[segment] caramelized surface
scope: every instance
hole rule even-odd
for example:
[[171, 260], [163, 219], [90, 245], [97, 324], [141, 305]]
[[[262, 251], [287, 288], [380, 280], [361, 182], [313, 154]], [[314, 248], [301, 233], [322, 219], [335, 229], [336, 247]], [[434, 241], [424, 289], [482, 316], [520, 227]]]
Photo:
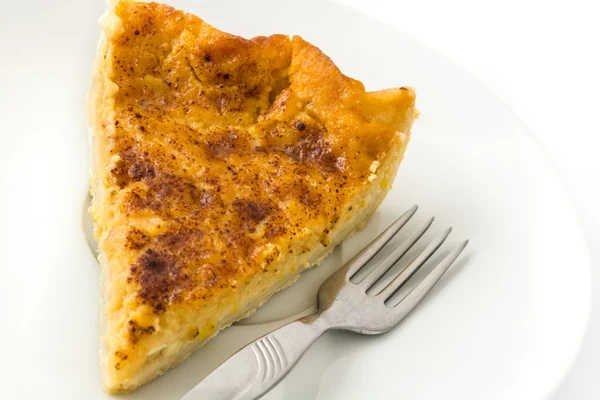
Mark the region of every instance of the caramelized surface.
[[[248, 40], [219, 31], [194, 16], [157, 4], [120, 2], [115, 10], [123, 26], [111, 39], [106, 56], [111, 80], [117, 85], [114, 119], [102, 122], [109, 133], [99, 159], [103, 167], [102, 184], [107, 190], [101, 212], [94, 212], [99, 237], [111, 271], [107, 311], [110, 317], [108, 330], [114, 355], [109, 368], [134, 370], [145, 362], [144, 354], [154, 346], [152, 339], [176, 326], [190, 328], [181, 335], [189, 340], [200, 340], [212, 334], [219, 322], [206, 317], [203, 326], [186, 326], [190, 312], [231, 303], [235, 312], [248, 284], [262, 274], [282, 278], [281, 261], [330, 243], [330, 233], [346, 221], [356, 198], [364, 192], [388, 154], [405, 145], [396, 131], [412, 123], [414, 91], [403, 88], [368, 94], [361, 83], [344, 76], [320, 50], [299, 38], [276, 35]], [[391, 182], [381, 181], [377, 190], [388, 190]]]

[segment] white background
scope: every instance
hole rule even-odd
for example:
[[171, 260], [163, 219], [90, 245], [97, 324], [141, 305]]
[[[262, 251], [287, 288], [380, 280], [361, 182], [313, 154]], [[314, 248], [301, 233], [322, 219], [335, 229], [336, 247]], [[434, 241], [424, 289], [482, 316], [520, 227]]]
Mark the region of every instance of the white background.
[[598, 150], [600, 146], [600, 5], [597, 1], [509, 0], [498, 1], [464, 0], [399, 0], [339, 0], [395, 26], [445, 54], [482, 80], [522, 118], [554, 161], [575, 202], [587, 237], [592, 259], [593, 301], [588, 331], [580, 353], [565, 381], [552, 400], [596, 400], [600, 398], [600, 245], [600, 166]]

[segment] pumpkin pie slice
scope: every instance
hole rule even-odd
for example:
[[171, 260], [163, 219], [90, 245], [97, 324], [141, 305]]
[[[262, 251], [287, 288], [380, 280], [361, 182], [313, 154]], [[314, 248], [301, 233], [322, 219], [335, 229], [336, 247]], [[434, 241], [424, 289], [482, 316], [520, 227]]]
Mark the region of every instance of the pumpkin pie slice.
[[413, 89], [402, 87], [367, 93], [362, 83], [344, 75], [324, 53], [298, 36], [277, 35], [247, 39], [220, 31], [195, 16], [162, 4], [124, 1], [112, 2], [101, 22], [103, 30], [96, 58], [88, 100], [92, 153], [92, 215], [100, 251], [102, 304], [100, 355], [104, 388], [110, 392], [130, 391], [153, 379], [180, 362], [225, 327], [251, 314], [275, 292], [293, 283], [301, 272], [320, 263], [341, 241], [363, 227], [391, 187], [405, 149], [415, 114]]

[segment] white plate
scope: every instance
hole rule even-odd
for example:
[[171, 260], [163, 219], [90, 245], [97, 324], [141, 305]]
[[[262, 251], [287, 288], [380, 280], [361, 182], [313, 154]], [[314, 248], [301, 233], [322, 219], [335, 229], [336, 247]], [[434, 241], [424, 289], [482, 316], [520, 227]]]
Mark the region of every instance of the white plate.
[[[410, 84], [416, 88], [421, 116], [394, 188], [367, 228], [342, 246], [322, 267], [309, 272], [296, 286], [274, 298], [252, 320], [226, 330], [178, 368], [123, 399], [177, 399], [234, 350], [290, 316], [311, 306], [319, 281], [381, 230], [391, 219], [413, 203], [421, 204], [420, 218], [437, 215], [436, 231], [453, 224], [452, 242], [470, 237], [468, 252], [426, 300], [398, 329], [379, 337], [362, 337], [346, 333], [328, 333], [309, 351], [296, 368], [266, 399], [491, 399], [532, 400], [545, 398], [556, 388], [577, 352], [589, 309], [589, 265], [583, 236], [567, 193], [548, 160], [518, 118], [485, 87], [455, 64], [404, 34], [359, 13], [331, 3], [262, 1], [238, 1], [218, 2], [174, 2], [220, 28], [246, 36], [276, 32], [297, 33], [322, 48], [349, 75], [362, 80], [371, 89]], [[0, 14], [1, 76], [0, 214], [3, 272], [0, 282], [0, 299], [3, 309], [0, 399], [108, 399], [99, 386], [97, 357], [98, 267], [86, 241], [83, 226], [89, 164], [84, 109], [84, 98], [99, 29], [95, 21], [103, 11], [103, 2], [36, 1], [12, 2], [10, 11]]]

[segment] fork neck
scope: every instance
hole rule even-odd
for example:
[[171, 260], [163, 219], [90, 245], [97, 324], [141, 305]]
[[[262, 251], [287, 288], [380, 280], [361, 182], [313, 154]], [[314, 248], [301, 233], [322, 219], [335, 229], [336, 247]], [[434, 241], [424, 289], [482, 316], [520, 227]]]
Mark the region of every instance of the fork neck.
[[333, 329], [333, 327], [328, 320], [324, 316], [324, 314], [320, 312], [316, 312], [316, 313], [308, 315], [304, 317], [300, 318], [292, 323], [298, 326], [300, 324], [306, 327], [306, 329], [310, 329], [314, 333], [320, 335], [329, 330]]

